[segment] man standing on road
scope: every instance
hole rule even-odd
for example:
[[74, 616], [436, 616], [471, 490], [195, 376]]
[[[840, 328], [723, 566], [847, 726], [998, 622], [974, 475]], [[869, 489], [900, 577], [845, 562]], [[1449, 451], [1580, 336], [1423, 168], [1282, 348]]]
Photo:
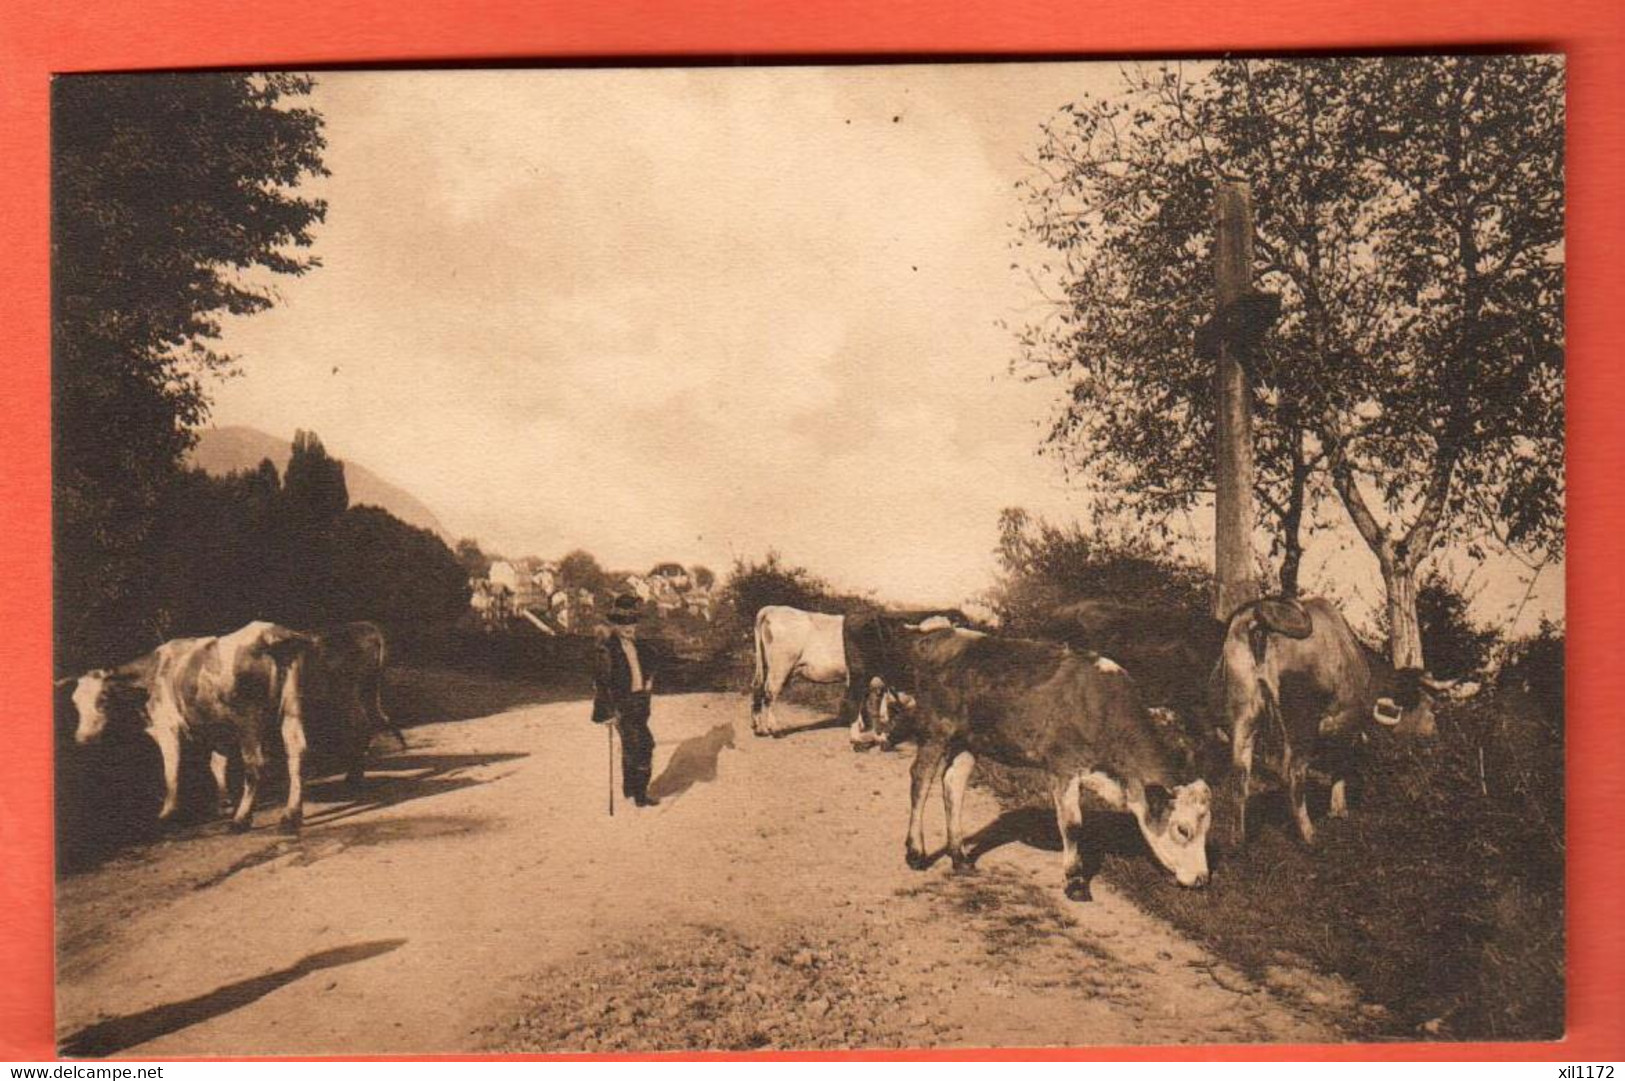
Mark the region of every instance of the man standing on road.
[[640, 807], [657, 805], [659, 800], [649, 795], [654, 740], [649, 728], [653, 679], [649, 664], [651, 652], [638, 642], [636, 632], [639, 615], [639, 601], [634, 595], [618, 595], [605, 619], [609, 622], [598, 629], [595, 656], [595, 696], [592, 719], [595, 723], [616, 722], [621, 736], [623, 794]]

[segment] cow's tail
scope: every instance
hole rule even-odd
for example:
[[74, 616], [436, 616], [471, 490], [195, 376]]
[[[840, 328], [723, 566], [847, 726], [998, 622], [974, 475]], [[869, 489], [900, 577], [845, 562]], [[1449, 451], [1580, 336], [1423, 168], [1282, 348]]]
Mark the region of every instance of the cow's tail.
[[279, 636], [265, 643], [265, 649], [275, 662], [280, 672], [290, 669], [316, 644], [314, 638], [301, 632], [287, 631]]
[[265, 649], [274, 661], [276, 673], [276, 696], [283, 715], [302, 716], [302, 695], [305, 661], [315, 645], [315, 639], [309, 635], [294, 631], [287, 631], [274, 639], [266, 642]]
[[754, 621], [753, 636], [753, 658], [752, 709], [753, 713], [759, 713], [764, 706], [766, 697], [767, 663], [766, 651], [770, 634], [764, 610], [758, 610]]
[[1260, 712], [1278, 726], [1280, 722], [1279, 702], [1271, 681], [1266, 678], [1268, 653], [1271, 637], [1280, 631], [1269, 620], [1261, 615], [1256, 601], [1245, 628], [1246, 643], [1252, 662], [1252, 675], [1255, 693], [1263, 708]]

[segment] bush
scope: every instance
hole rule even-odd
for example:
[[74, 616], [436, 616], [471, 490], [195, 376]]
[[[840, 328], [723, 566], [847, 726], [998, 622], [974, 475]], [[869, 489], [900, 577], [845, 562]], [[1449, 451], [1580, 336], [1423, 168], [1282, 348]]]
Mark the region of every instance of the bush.
[[769, 551], [764, 560], [757, 562], [736, 559], [729, 577], [720, 594], [721, 605], [713, 625], [713, 634], [719, 648], [733, 649], [749, 646], [757, 612], [763, 607], [781, 605], [817, 612], [853, 614], [878, 608], [870, 596], [837, 592], [827, 581], [814, 575], [804, 567], [787, 565], [778, 551]]
[[1013, 507], [1001, 513], [998, 558], [1003, 575], [989, 598], [1008, 632], [1030, 634], [1043, 626], [1053, 611], [1064, 604], [1085, 599], [1110, 599], [1145, 607], [1205, 616], [1210, 605], [1208, 572], [1149, 541], [1125, 535], [1113, 536], [1086, 533], [1077, 525], [1063, 527], [1030, 518], [1024, 511]]

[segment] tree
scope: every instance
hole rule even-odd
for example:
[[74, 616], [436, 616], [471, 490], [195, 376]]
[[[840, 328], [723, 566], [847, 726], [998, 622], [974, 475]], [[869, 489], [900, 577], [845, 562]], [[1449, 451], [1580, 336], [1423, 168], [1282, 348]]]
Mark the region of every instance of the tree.
[[1060, 527], [1032, 517], [1022, 508], [1006, 508], [1000, 513], [997, 556], [1001, 578], [989, 597], [1001, 617], [1001, 625], [1019, 632], [1037, 630], [1050, 622], [1057, 607], [1079, 599], [1092, 598], [1130, 602], [1161, 612], [1207, 613], [1205, 573], [1143, 537], [1086, 532], [1076, 526]]
[[274, 293], [263, 272], [298, 276], [318, 264], [294, 253], [312, 242], [312, 228], [326, 214], [323, 202], [293, 194], [304, 178], [324, 174], [320, 115], [289, 104], [309, 94], [311, 79], [287, 74], [67, 75], [53, 81], [52, 188], [53, 505], [61, 661], [68, 666], [125, 653], [145, 615], [137, 611], [141, 552], [159, 503], [208, 409], [205, 377], [230, 368], [234, 360], [215, 348], [222, 313], [245, 315], [269, 307]]
[[485, 578], [489, 573], [493, 558], [482, 550], [477, 540], [470, 538], [459, 539], [454, 548], [455, 555], [470, 578]]
[[585, 589], [596, 595], [603, 592], [609, 585], [609, 576], [593, 555], [582, 549], [576, 549], [565, 555], [559, 562], [559, 579], [567, 589]]
[[716, 575], [709, 567], [702, 565], [696, 565], [689, 569], [694, 582], [699, 589], [709, 591], [716, 582]]
[[452, 550], [432, 531], [415, 528], [378, 507], [360, 506], [347, 509], [335, 522], [330, 576], [334, 584], [328, 603], [327, 621], [366, 619], [378, 621], [399, 635], [410, 635], [426, 626], [449, 622], [467, 610], [469, 600], [468, 575]]
[[1335, 498], [1379, 562], [1387, 589], [1391, 654], [1398, 665], [1422, 664], [1416, 573], [1429, 554], [1446, 543], [1493, 540], [1515, 550], [1554, 550], [1562, 538], [1562, 65], [1551, 57], [1420, 57], [1335, 61], [1226, 61], [1187, 71], [1179, 64], [1129, 71], [1121, 95], [1067, 106], [1046, 130], [1035, 177], [1025, 185], [1026, 237], [1057, 259], [1036, 269], [1061, 289], [1053, 319], [1021, 330], [1022, 364], [1068, 385], [1046, 444], [1102, 491], [1107, 509], [1136, 511], [1159, 523], [1211, 492], [1212, 368], [1192, 347], [1210, 308], [1211, 201], [1215, 181], [1239, 174], [1253, 185], [1260, 287], [1281, 296], [1282, 313], [1253, 370], [1260, 511], [1281, 555], [1283, 584], [1294, 581], [1303, 530], [1321, 496]]
[[284, 480], [284, 490], [291, 518], [306, 526], [323, 527], [335, 520], [349, 505], [343, 463], [329, 456], [316, 433], [297, 429], [292, 442], [290, 458]]
[[829, 611], [840, 607], [831, 585], [804, 567], [788, 565], [778, 551], [770, 550], [760, 562], [737, 558], [723, 592], [722, 603], [736, 615], [738, 624], [746, 629], [751, 626], [759, 609], [771, 605], [785, 605], [811, 611]]

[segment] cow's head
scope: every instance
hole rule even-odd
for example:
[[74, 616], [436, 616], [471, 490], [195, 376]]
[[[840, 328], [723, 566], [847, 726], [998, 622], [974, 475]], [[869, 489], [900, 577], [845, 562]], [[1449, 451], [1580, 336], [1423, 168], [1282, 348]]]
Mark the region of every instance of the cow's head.
[[881, 676], [873, 676], [870, 681], [860, 709], [864, 727], [876, 734], [883, 747], [888, 747], [899, 739], [906, 730], [908, 715], [917, 705], [914, 697], [906, 693], [897, 691], [890, 687]]
[[71, 699], [77, 715], [75, 741], [83, 746], [101, 738], [109, 724], [140, 711], [147, 702], [148, 692], [130, 675], [98, 668], [78, 678], [58, 681], [58, 685], [71, 687]]
[[[1372, 717], [1377, 723], [1401, 736], [1432, 737], [1438, 732], [1433, 709], [1435, 696], [1464, 697], [1461, 680], [1439, 680], [1421, 669], [1406, 668], [1395, 671], [1391, 693], [1378, 696], [1373, 706]], [[1471, 689], [1467, 694], [1477, 690], [1477, 684], [1467, 684]]]
[[1185, 887], [1205, 887], [1210, 877], [1207, 858], [1207, 840], [1211, 819], [1212, 794], [1205, 780], [1198, 780], [1171, 788], [1151, 783], [1144, 784], [1138, 800], [1131, 791], [1128, 795], [1128, 803], [1153, 854], [1174, 876], [1179, 885]]

